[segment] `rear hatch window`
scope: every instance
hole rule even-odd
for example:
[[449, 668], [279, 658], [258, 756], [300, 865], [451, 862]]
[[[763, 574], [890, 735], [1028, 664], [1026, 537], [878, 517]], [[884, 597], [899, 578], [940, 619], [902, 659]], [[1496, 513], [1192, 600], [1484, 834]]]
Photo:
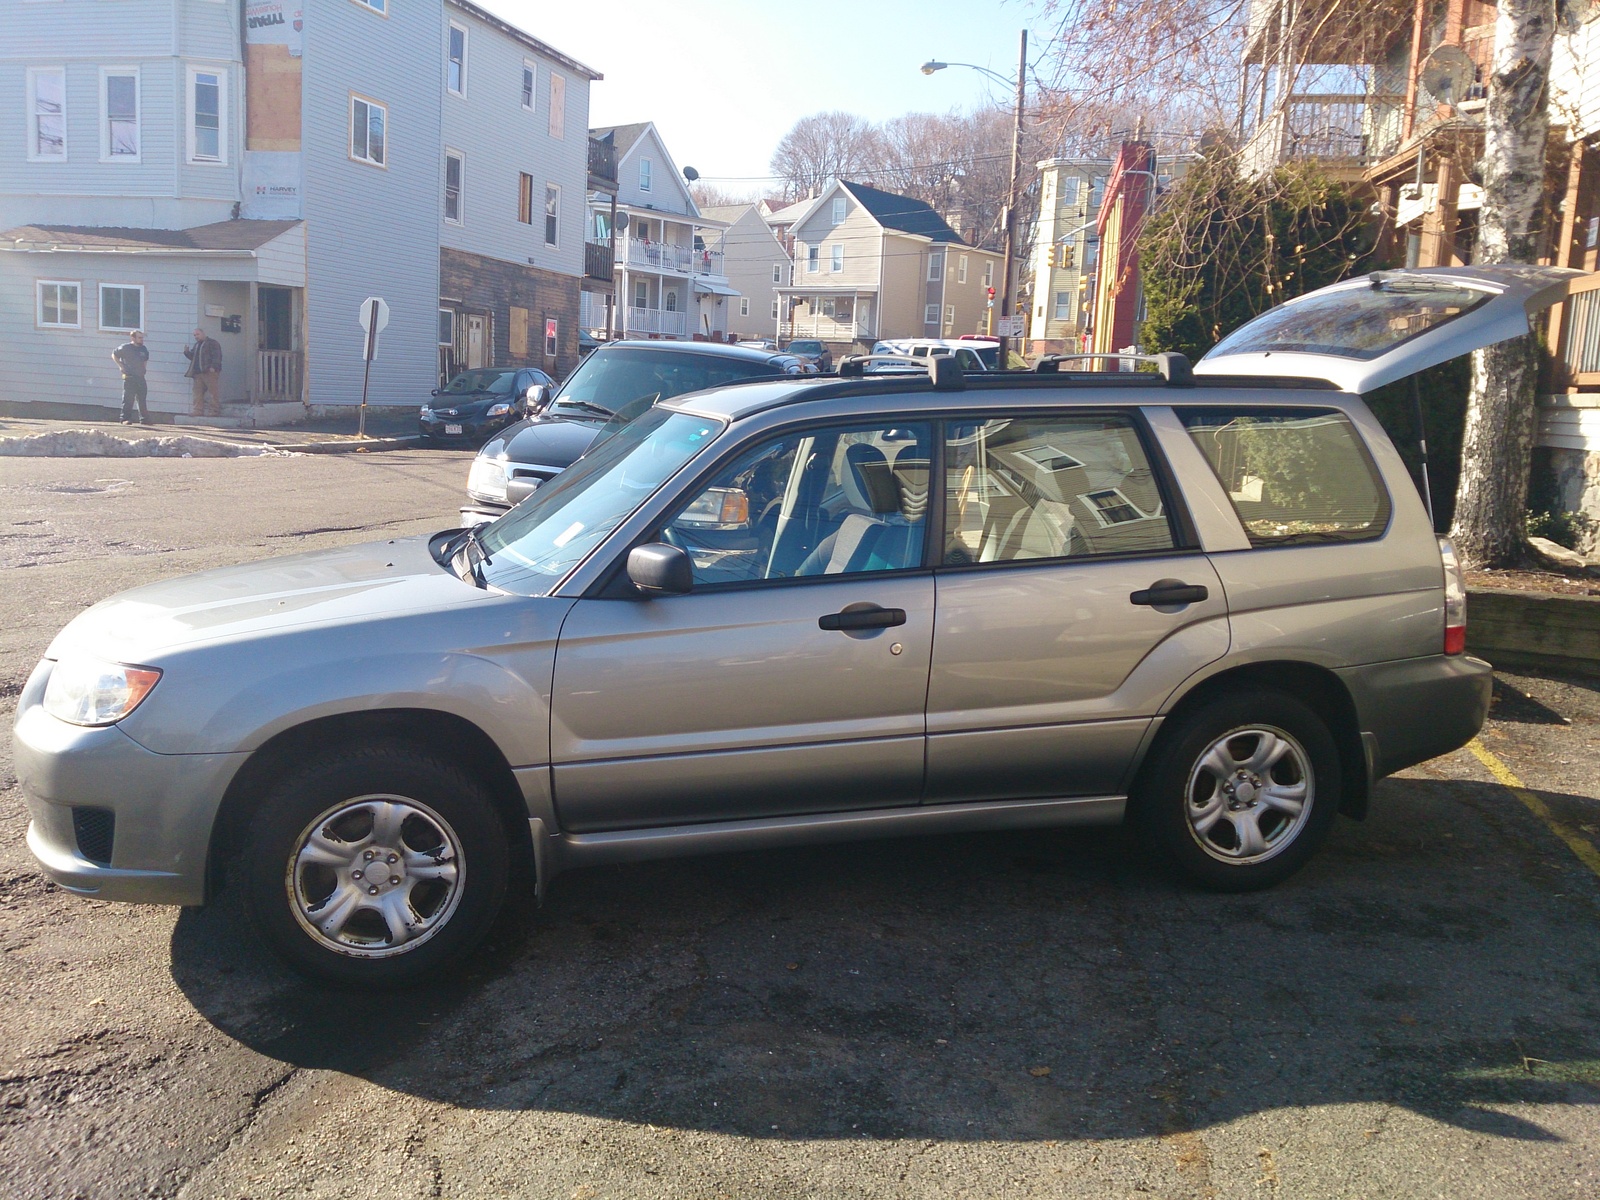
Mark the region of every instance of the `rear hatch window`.
[[1484, 305], [1495, 297], [1484, 290], [1422, 282], [1405, 282], [1312, 296], [1269, 312], [1235, 331], [1210, 353], [1217, 358], [1241, 353], [1287, 352], [1330, 355], [1360, 360], [1371, 360], [1444, 323]]

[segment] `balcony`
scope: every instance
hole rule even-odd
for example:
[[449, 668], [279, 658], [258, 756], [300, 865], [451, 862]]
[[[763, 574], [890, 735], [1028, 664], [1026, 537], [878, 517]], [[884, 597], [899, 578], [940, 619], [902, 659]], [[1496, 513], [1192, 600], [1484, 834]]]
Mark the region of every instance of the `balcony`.
[[1290, 96], [1286, 107], [1265, 117], [1247, 141], [1241, 155], [1241, 170], [1247, 178], [1259, 177], [1294, 159], [1317, 159], [1330, 166], [1345, 165], [1358, 170], [1384, 158], [1398, 146], [1404, 100], [1402, 95], [1353, 93], [1349, 94], [1303, 94]]
[[599, 190], [615, 189], [618, 181], [614, 141], [609, 136], [603, 139], [590, 137], [588, 141], [587, 168], [590, 187]]
[[656, 242], [630, 237], [625, 239], [624, 261], [628, 266], [657, 271], [666, 271], [687, 275], [696, 256], [688, 247], [670, 243]]
[[675, 337], [687, 337], [690, 331], [689, 314], [685, 312], [635, 307], [627, 308], [626, 333], [630, 336], [654, 334]]
[[587, 278], [610, 282], [613, 278], [614, 267], [612, 246], [606, 242], [585, 241], [585, 274]]

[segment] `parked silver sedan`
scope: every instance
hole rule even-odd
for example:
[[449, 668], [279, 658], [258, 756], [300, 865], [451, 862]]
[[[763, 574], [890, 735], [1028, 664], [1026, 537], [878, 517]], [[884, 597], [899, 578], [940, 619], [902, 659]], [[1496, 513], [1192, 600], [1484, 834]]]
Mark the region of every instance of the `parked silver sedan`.
[[1358, 393], [1528, 325], [1525, 314], [1564, 292], [1566, 272], [1464, 269], [1378, 276], [1301, 299], [1261, 318], [1196, 367], [1163, 357], [1160, 373], [965, 375], [946, 357], [921, 377], [865, 375], [847, 359], [838, 378], [757, 380], [675, 398], [646, 411], [491, 525], [211, 571], [114, 596], [80, 615], [53, 641], [19, 698], [14, 744], [34, 856], [63, 888], [104, 899], [195, 905], [236, 886], [266, 942], [308, 973], [379, 986], [440, 977], [485, 935], [520, 864], [543, 890], [562, 868], [665, 856], [905, 834], [1134, 821], [1152, 849], [1194, 884], [1233, 891], [1276, 884], [1307, 862], [1339, 813], [1363, 816], [1374, 779], [1465, 743], [1486, 717], [1490, 667], [1464, 654], [1464, 589], [1398, 455]]

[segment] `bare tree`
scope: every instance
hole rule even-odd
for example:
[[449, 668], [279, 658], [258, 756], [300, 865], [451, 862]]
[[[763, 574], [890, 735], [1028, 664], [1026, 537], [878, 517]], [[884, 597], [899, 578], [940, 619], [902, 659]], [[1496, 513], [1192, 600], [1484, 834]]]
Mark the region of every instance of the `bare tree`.
[[797, 199], [816, 193], [832, 179], [858, 177], [881, 157], [880, 136], [876, 128], [860, 116], [833, 110], [803, 118], [780, 140], [770, 163], [771, 169], [782, 182], [788, 198]]
[[690, 188], [690, 193], [696, 205], [701, 208], [746, 204], [755, 202], [758, 197], [754, 191], [733, 189], [706, 182], [702, 179], [694, 182]]
[[[1485, 117], [1484, 190], [1477, 259], [1484, 263], [1533, 262], [1537, 251], [1549, 118], [1549, 80], [1556, 15], [1554, 0], [1499, 0], [1496, 22], [1496, 43]], [[1539, 356], [1537, 341], [1530, 334], [1474, 353], [1460, 481], [1451, 535], [1466, 566], [1501, 567], [1521, 564], [1526, 556], [1525, 515], [1534, 428]]]

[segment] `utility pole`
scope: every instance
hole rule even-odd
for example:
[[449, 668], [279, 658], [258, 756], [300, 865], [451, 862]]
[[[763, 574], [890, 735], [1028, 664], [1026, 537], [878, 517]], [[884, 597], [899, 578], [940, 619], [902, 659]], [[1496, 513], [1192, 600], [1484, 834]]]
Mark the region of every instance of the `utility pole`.
[[1016, 83], [1015, 111], [1010, 176], [1004, 226], [1005, 233], [1000, 314], [999, 364], [1002, 371], [1008, 366], [1010, 344], [1009, 327], [1013, 310], [1013, 283], [1016, 230], [1016, 210], [1018, 202], [1018, 187], [1021, 163], [1021, 150], [1027, 63], [1027, 32], [1025, 28], [1020, 35], [1019, 62]]

